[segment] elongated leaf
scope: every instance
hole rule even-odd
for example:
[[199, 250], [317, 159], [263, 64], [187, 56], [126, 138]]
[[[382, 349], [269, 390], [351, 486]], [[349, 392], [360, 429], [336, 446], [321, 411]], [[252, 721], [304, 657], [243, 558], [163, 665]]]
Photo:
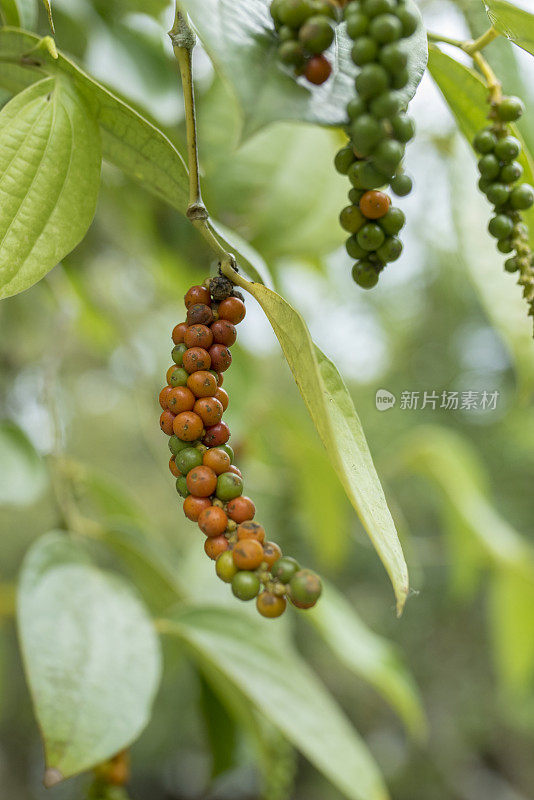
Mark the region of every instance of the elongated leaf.
[[197, 609], [184, 612], [163, 623], [168, 633], [176, 635], [193, 649], [201, 663], [205, 661], [222, 672], [230, 683], [236, 685], [255, 705], [344, 795], [352, 800], [382, 800], [388, 796], [377, 768], [365, 745], [315, 676], [288, 644], [277, 648], [265, 624], [251, 619], [241, 613], [213, 608]]
[[203, 719], [205, 732], [212, 758], [211, 775], [212, 779], [232, 768], [237, 760], [237, 729], [234, 718], [230, 715], [225, 707], [206, 679], [200, 676], [200, 703]]
[[259, 303], [268, 317], [281, 346], [301, 394], [331, 461], [345, 489], [390, 577], [396, 597], [398, 615], [402, 612], [408, 592], [408, 572], [396, 530], [365, 437], [360, 421], [346, 387], [335, 365], [314, 345], [304, 320], [282, 297], [261, 284], [248, 284], [247, 288]]
[[94, 214], [99, 187], [101, 154], [98, 128], [80, 96], [67, 80], [49, 78], [32, 85], [10, 101], [0, 112], [0, 137], [3, 143], [0, 155], [0, 297], [8, 297], [32, 286], [76, 246], [86, 233]]
[[[436, 48], [432, 46], [429, 51], [428, 69], [440, 90], [458, 124], [459, 129], [471, 144], [476, 133], [488, 124], [487, 115], [489, 108], [487, 101], [488, 97], [487, 89], [483, 82], [475, 72]], [[522, 140], [523, 149], [519, 158], [524, 170], [524, 181], [534, 185], [534, 163], [531, 155]], [[529, 227], [531, 244], [534, 245], [534, 209], [522, 213]], [[515, 126], [511, 126], [515, 135], [521, 140], [519, 132]]]
[[26, 436], [17, 426], [10, 422], [5, 421], [0, 424], [0, 496], [0, 504], [24, 505], [36, 501], [46, 485], [46, 472], [43, 462]]
[[514, 43], [528, 52], [534, 55], [534, 14], [523, 8], [506, 0], [484, 0], [488, 15], [494, 27], [502, 34]]
[[0, 0], [0, 19], [6, 25], [23, 28], [31, 30], [35, 28], [37, 21], [37, 5], [36, 0]]
[[492, 578], [488, 609], [488, 621], [491, 634], [495, 661], [500, 681], [505, 689], [517, 694], [530, 697], [534, 680], [534, 571], [530, 579], [517, 575], [517, 571], [501, 570]]
[[320, 603], [305, 616], [318, 630], [326, 643], [343, 665], [373, 686], [386, 700], [401, 718], [409, 731], [415, 738], [423, 739], [426, 731], [425, 716], [418, 691], [413, 679], [390, 642], [372, 632], [363, 622], [349, 604], [331, 585], [326, 584]]
[[[337, 26], [335, 40], [328, 54], [333, 66], [333, 77], [320, 87], [312, 87], [304, 80], [298, 81], [281, 66], [277, 56], [277, 44], [272, 20], [269, 14], [270, 0], [205, 0], [202, 4], [196, 0], [185, 0], [180, 4], [188, 13], [206, 49], [223, 77], [233, 88], [242, 108], [244, 120], [244, 134], [248, 136], [273, 121], [293, 119], [326, 125], [342, 126], [347, 123], [346, 104], [354, 95], [354, 77], [357, 71], [350, 57], [352, 43], [346, 33], [344, 24]], [[411, 99], [423, 75], [427, 57], [426, 33], [421, 22], [418, 29], [408, 42], [410, 82], [402, 91], [406, 103]], [[412, 0], [408, 0], [412, 10], [418, 11]]]
[[141, 601], [125, 580], [94, 567], [82, 548], [62, 533], [54, 532], [42, 537], [27, 554], [21, 574], [18, 601], [18, 623], [25, 668], [37, 716], [44, 739], [47, 764], [46, 783], [50, 785], [99, 763], [133, 742], [147, 723], [160, 676], [160, 652], [153, 626]]

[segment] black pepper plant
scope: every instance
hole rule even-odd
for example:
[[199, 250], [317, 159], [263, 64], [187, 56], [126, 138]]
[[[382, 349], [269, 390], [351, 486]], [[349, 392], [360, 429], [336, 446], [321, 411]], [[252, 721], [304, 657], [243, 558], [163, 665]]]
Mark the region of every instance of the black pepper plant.
[[[532, 160], [520, 137], [522, 100], [502, 95], [500, 82], [482, 53], [501, 33], [527, 46], [497, 0], [487, 0], [492, 25], [476, 40], [462, 41], [426, 31], [413, 0], [234, 0], [177, 1], [170, 39], [182, 80], [185, 138], [176, 145], [166, 133], [84, 71], [64, 53], [70, 44], [38, 33], [37, 7], [27, 0], [0, 0], [0, 297], [6, 302], [46, 277], [84, 238], [95, 213], [104, 159], [189, 220], [212, 254], [209, 277], [202, 274], [188, 290], [184, 275], [175, 305], [185, 292], [186, 318], [173, 327], [172, 359], [160, 397], [160, 427], [169, 438], [170, 466], [186, 517], [197, 524], [216, 573], [238, 600], [255, 600], [260, 616], [279, 618], [289, 601], [298, 610], [329, 603], [318, 576], [281, 551], [258, 521], [229, 441], [230, 431], [223, 417], [231, 399], [222, 383], [245, 309], [245, 294], [255, 299], [269, 320], [323, 445], [391, 580], [399, 615], [409, 592], [408, 572], [394, 524], [351, 398], [336, 367], [313, 342], [303, 317], [279, 294], [271, 290], [263, 261], [232, 232], [220, 232], [202, 198], [192, 53], [198, 38], [234, 95], [244, 118], [243, 135], [251, 135], [274, 121], [289, 118], [339, 129], [347, 138], [331, 167], [349, 178], [348, 204], [339, 214], [355, 283], [366, 289], [375, 286], [385, 266], [401, 257], [405, 211], [391, 204], [391, 193], [403, 199], [413, 188], [404, 168], [405, 151], [416, 130], [408, 108], [427, 66], [478, 157], [479, 185], [495, 210], [488, 227], [534, 314]], [[386, 797], [382, 779], [369, 753], [288, 644], [277, 649], [276, 624], [239, 614], [233, 606], [195, 607], [185, 588], [179, 591], [172, 564], [152, 559], [151, 542], [120, 534], [80, 510], [75, 478], [59, 440], [49, 468], [57, 510], [57, 529], [40, 538], [26, 556], [19, 587], [18, 620], [23, 660], [46, 748], [46, 786], [96, 767], [89, 798], [124, 798], [129, 771], [126, 749], [146, 725], [160, 676], [159, 634], [173, 636], [197, 658], [202, 672], [228, 701], [223, 677], [263, 718], [305, 753], [340, 791], [354, 800]], [[470, 67], [440, 49], [443, 43], [470, 57]], [[154, 583], [165, 590], [168, 603], [151, 602]], [[87, 654], [110, 653], [105, 672]], [[260, 665], [266, 677], [260, 688], [252, 679]], [[64, 636], [65, 630], [76, 631], [74, 644]], [[44, 1], [51, 22], [54, 9]], [[172, 611], [178, 600], [186, 610]], [[523, 11], [526, 26], [533, 16]]]

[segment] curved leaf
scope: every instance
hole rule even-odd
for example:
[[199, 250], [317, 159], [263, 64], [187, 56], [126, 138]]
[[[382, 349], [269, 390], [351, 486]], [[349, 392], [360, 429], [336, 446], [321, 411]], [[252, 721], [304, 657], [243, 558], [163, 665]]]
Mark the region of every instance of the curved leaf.
[[[428, 68], [456, 120], [460, 130], [471, 145], [475, 134], [488, 124], [487, 115], [489, 109], [487, 101], [488, 93], [485, 84], [475, 72], [435, 47], [431, 47], [429, 51]], [[523, 147], [519, 160], [523, 167], [525, 181], [534, 185], [534, 164], [523, 140]], [[534, 209], [522, 213], [529, 226], [531, 243], [534, 246]], [[517, 138], [522, 139], [516, 127], [512, 126], [514, 134]]]
[[31, 443], [19, 427], [9, 421], [5, 421], [0, 424], [0, 473], [2, 477], [0, 481], [0, 504], [26, 505], [33, 502], [40, 496], [47, 482], [44, 464]]
[[[337, 26], [335, 40], [329, 53], [333, 66], [333, 77], [322, 86], [312, 87], [304, 80], [298, 81], [282, 67], [277, 57], [277, 44], [272, 20], [269, 13], [270, 0], [206, 0], [200, 5], [197, 0], [185, 0], [180, 5], [187, 11], [200, 38], [221, 74], [233, 88], [241, 106], [244, 119], [244, 135], [250, 135], [275, 120], [298, 120], [325, 125], [341, 126], [347, 123], [346, 105], [354, 94], [354, 76], [358, 72], [350, 57], [352, 43], [343, 24]], [[421, 21], [419, 27], [408, 42], [410, 81], [403, 93], [406, 103], [411, 99], [423, 75], [427, 57], [426, 33]], [[419, 13], [412, 0], [408, 0], [411, 8]]]
[[364, 526], [390, 577], [395, 592], [398, 615], [402, 612], [408, 592], [408, 572], [396, 530], [365, 437], [361, 424], [348, 391], [336, 367], [313, 343], [303, 317], [280, 296], [261, 284], [247, 284], [245, 288], [256, 298], [267, 316], [278, 339], [301, 394], [336, 472]]
[[0, 113], [0, 138], [3, 143], [0, 156], [0, 297], [8, 297], [32, 286], [78, 244], [85, 234], [94, 216], [100, 180], [101, 153], [98, 129], [78, 93], [67, 80], [48, 78], [29, 87], [6, 104]]
[[515, 44], [534, 55], [534, 14], [511, 3], [506, 0], [484, 0], [487, 12], [491, 22], [498, 31]]
[[426, 732], [426, 720], [418, 690], [412, 677], [391, 643], [370, 630], [358, 616], [352, 607], [331, 585], [326, 584], [320, 602], [303, 617], [316, 627], [324, 640], [341, 663], [375, 688], [399, 715], [408, 730], [416, 739], [423, 740]]
[[82, 548], [62, 533], [54, 532], [42, 537], [27, 553], [21, 573], [18, 598], [18, 621], [24, 664], [37, 716], [43, 735], [48, 769], [45, 779], [48, 785], [92, 767], [129, 745], [138, 737], [148, 721], [161, 670], [159, 644], [151, 621], [142, 602], [124, 579], [95, 567]]
[[7, 25], [29, 29], [34, 29], [37, 23], [37, 5], [36, 0], [0, 0], [0, 19]]
[[250, 618], [242, 613], [214, 608], [199, 608], [185, 611], [161, 623], [162, 630], [177, 636], [191, 647], [199, 659], [223, 673], [229, 682], [236, 685], [255, 705], [344, 795], [352, 800], [385, 800], [388, 796], [377, 768], [365, 745], [316, 677], [287, 643], [280, 647], [278, 641], [269, 636], [267, 624]]
[[524, 697], [532, 698], [532, 684], [534, 677], [534, 571], [530, 578], [519, 576], [515, 570], [500, 570], [492, 577], [488, 605], [488, 622], [491, 634], [495, 661], [499, 678], [504, 689]]

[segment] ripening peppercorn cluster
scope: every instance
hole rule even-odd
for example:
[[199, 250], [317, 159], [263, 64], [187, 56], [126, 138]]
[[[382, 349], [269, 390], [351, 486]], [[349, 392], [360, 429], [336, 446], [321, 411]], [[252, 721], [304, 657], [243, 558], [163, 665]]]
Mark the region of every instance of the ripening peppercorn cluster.
[[270, 11], [279, 39], [278, 56], [283, 63], [292, 68], [297, 76], [304, 75], [309, 82], [316, 85], [324, 83], [329, 77], [332, 71], [331, 64], [324, 54], [334, 40], [334, 27], [337, 17], [336, 7], [328, 0], [272, 0]]
[[222, 418], [230, 400], [222, 387], [224, 374], [232, 360], [230, 349], [237, 339], [236, 325], [245, 318], [245, 305], [233, 290], [233, 285], [222, 276], [190, 288], [184, 298], [187, 311], [186, 321], [176, 325], [172, 332], [174, 346], [172, 353], [173, 364], [167, 372], [167, 384], [160, 392], [159, 399], [162, 410], [159, 427], [168, 435], [171, 454], [169, 468], [176, 481], [176, 489], [182, 498], [185, 516], [195, 522], [205, 536], [204, 551], [215, 563], [216, 573], [221, 580], [231, 584], [233, 595], [242, 600], [256, 599], [257, 610], [265, 617], [278, 617], [285, 611], [287, 599], [298, 608], [309, 608], [315, 604], [321, 592], [321, 582], [316, 574], [299, 566], [295, 559], [283, 556], [278, 544], [267, 540], [263, 526], [255, 521], [255, 504], [243, 492], [242, 474], [234, 464], [234, 453], [229, 444], [230, 430]]
[[[405, 0], [352, 0], [345, 6], [344, 15], [348, 35], [353, 41], [351, 56], [359, 71], [355, 79], [356, 95], [347, 104], [349, 143], [338, 152], [335, 159], [336, 170], [348, 176], [353, 188], [349, 192], [350, 205], [341, 212], [340, 223], [351, 236], [347, 242], [348, 255], [357, 260], [353, 268], [353, 278], [361, 287], [370, 288], [377, 283], [379, 274], [386, 264], [397, 259], [402, 252], [402, 243], [397, 236], [405, 221], [403, 211], [392, 207], [388, 194], [374, 191], [389, 186], [397, 196], [406, 196], [412, 189], [412, 179], [401, 170], [406, 144], [413, 138], [415, 130], [413, 121], [406, 113], [406, 102], [401, 92], [409, 80], [407, 39], [415, 33], [418, 25], [418, 15], [406, 5]], [[368, 213], [373, 206], [374, 215]]]
[[509, 272], [519, 272], [519, 282], [524, 288], [524, 294], [531, 306], [530, 313], [534, 315], [534, 258], [529, 245], [528, 230], [522, 220], [521, 212], [532, 207], [534, 203], [534, 190], [529, 184], [520, 182], [523, 172], [523, 168], [517, 159], [521, 152], [521, 145], [518, 139], [511, 135], [508, 123], [518, 120], [524, 110], [523, 103], [519, 98], [507, 96], [492, 105], [489, 116], [491, 124], [476, 134], [473, 143], [474, 149], [481, 155], [477, 165], [480, 173], [479, 187], [494, 208], [494, 215], [488, 224], [489, 233], [496, 238], [499, 251], [506, 254], [513, 254], [505, 262], [505, 269]]

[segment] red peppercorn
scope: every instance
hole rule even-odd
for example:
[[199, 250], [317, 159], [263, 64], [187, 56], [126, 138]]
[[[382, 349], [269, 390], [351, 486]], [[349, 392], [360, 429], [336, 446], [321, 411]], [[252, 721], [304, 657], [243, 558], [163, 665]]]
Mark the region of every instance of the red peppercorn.
[[177, 324], [174, 328], [172, 332], [172, 339], [175, 345], [182, 343], [184, 340], [184, 335], [187, 328], [187, 323], [184, 322]]
[[183, 505], [184, 514], [192, 521], [197, 522], [201, 513], [207, 508], [211, 508], [211, 500], [207, 497], [198, 497], [191, 494], [185, 498]]
[[163, 411], [160, 417], [160, 428], [166, 435], [171, 436], [173, 433], [173, 424], [175, 417], [169, 410]]
[[168, 409], [167, 401], [169, 396], [169, 394], [172, 390], [171, 386], [166, 386], [159, 392], [159, 402], [161, 407], [164, 411]]
[[226, 443], [230, 437], [230, 432], [228, 426], [225, 422], [222, 421], [207, 428], [202, 443], [209, 447], [217, 447]]
[[212, 369], [220, 373], [226, 371], [230, 366], [232, 361], [232, 357], [229, 349], [224, 344], [214, 344], [209, 349], [209, 357], [210, 355]]
[[327, 58], [323, 55], [316, 55], [309, 59], [304, 72], [305, 76], [309, 82], [315, 85], [323, 84], [331, 76], [332, 69], [331, 65]]
[[219, 304], [218, 311], [218, 318], [227, 320], [234, 325], [236, 325], [243, 320], [246, 314], [246, 308], [244, 303], [239, 298], [233, 297], [228, 297]]
[[216, 560], [220, 554], [229, 548], [229, 545], [228, 541], [224, 535], [218, 535], [220, 536], [209, 538], [211, 537], [206, 538], [204, 545], [205, 554], [212, 560]]
[[204, 325], [197, 324], [189, 327], [186, 331], [184, 337], [184, 343], [189, 348], [193, 348], [198, 347], [208, 349], [212, 344], [214, 340], [213, 333], [211, 329]]
[[222, 344], [228, 347], [232, 346], [235, 342], [237, 337], [237, 332], [235, 326], [227, 320], [223, 319], [219, 319], [211, 325], [211, 331], [214, 343], [218, 344]]
[[211, 301], [210, 292], [205, 286], [195, 285], [188, 290], [184, 297], [184, 302], [187, 309], [192, 305], [201, 304], [209, 305]]

